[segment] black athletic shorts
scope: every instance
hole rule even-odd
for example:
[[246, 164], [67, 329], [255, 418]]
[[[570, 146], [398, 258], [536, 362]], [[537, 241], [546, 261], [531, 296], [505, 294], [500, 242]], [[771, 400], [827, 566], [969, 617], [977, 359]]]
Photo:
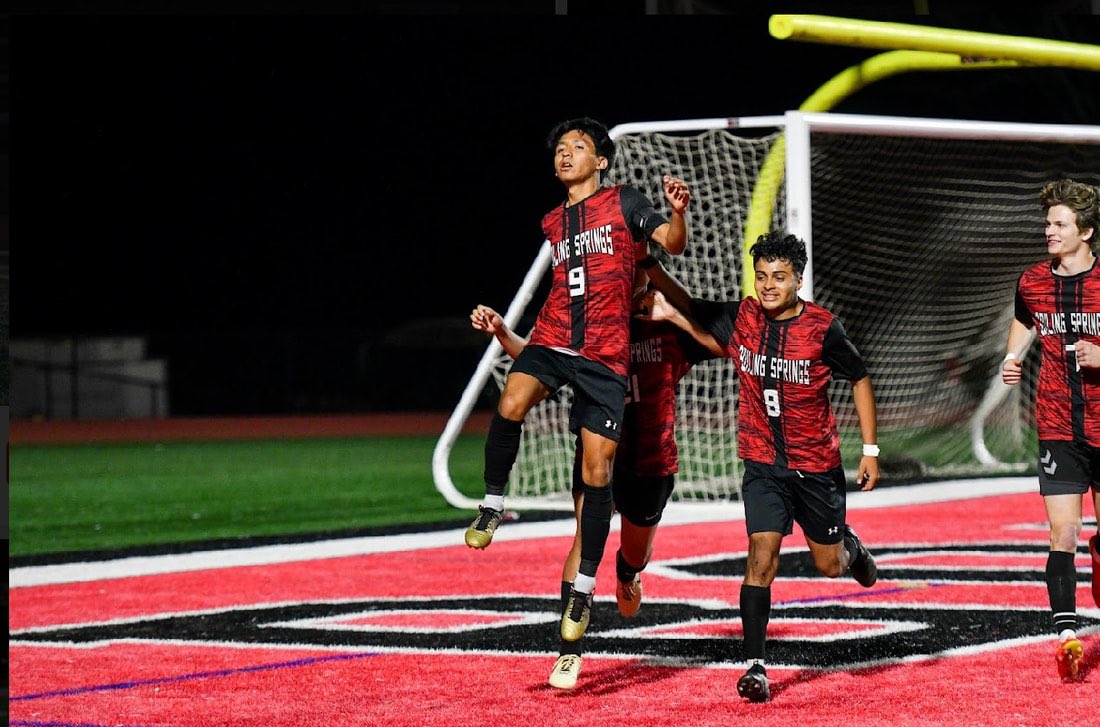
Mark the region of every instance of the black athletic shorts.
[[618, 442], [622, 425], [626, 392], [626, 378], [615, 373], [605, 366], [578, 355], [567, 354], [542, 346], [527, 345], [513, 363], [510, 372], [524, 373], [534, 377], [555, 392], [566, 384], [571, 385], [574, 397], [570, 413], [569, 431], [577, 432], [581, 427]]
[[807, 537], [817, 543], [827, 545], [842, 541], [846, 516], [845, 477], [842, 467], [838, 467], [823, 473], [811, 473], [745, 460], [742, 490], [746, 519], [746, 528], [749, 535], [758, 532], [778, 532], [785, 536], [792, 534], [794, 521], [798, 523]]
[[660, 522], [664, 509], [674, 488], [675, 475], [671, 474], [654, 477], [633, 476], [617, 470], [613, 482], [613, 496], [616, 508], [625, 519], [639, 527], [654, 527]]
[[1041, 440], [1039, 444], [1038, 473], [1041, 495], [1086, 494], [1091, 487], [1095, 491], [1100, 491], [1100, 448], [1092, 447], [1076, 441], [1054, 440]]

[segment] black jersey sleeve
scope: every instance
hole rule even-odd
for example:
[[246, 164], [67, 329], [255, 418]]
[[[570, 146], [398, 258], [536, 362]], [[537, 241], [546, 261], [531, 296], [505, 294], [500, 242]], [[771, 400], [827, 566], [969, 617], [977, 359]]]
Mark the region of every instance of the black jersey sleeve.
[[1026, 302], [1020, 290], [1019, 285], [1017, 285], [1015, 297], [1014, 314], [1016, 320], [1023, 324], [1029, 329], [1033, 328], [1034, 324], [1034, 320], [1031, 311]]
[[822, 360], [833, 372], [835, 376], [851, 381], [857, 381], [867, 376], [868, 372], [862, 356], [848, 337], [842, 323], [839, 319], [834, 318], [830, 324], [824, 336], [822, 355]]
[[734, 325], [739, 309], [740, 301], [721, 302], [698, 299], [693, 299], [691, 305], [691, 314], [700, 327], [712, 334], [719, 344], [727, 346], [733, 335]]
[[640, 241], [648, 239], [657, 228], [668, 221], [661, 213], [657, 211], [650, 200], [636, 188], [627, 185], [622, 188], [621, 195], [622, 213], [635, 240]]

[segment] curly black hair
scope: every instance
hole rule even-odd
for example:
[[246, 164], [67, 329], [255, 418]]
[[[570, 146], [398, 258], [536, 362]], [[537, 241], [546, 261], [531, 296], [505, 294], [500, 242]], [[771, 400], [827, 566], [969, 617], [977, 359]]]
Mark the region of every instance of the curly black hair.
[[802, 275], [807, 262], [807, 255], [805, 243], [797, 236], [777, 230], [774, 230], [760, 236], [755, 244], [750, 248], [749, 253], [753, 260], [754, 265], [761, 258], [768, 260], [780, 259], [789, 261], [795, 274]]
[[546, 142], [548, 148], [553, 155], [561, 138], [569, 131], [578, 131], [590, 137], [595, 144], [596, 152], [598, 156], [607, 158], [609, 169], [614, 159], [616, 149], [614, 141], [610, 138], [608, 130], [604, 124], [594, 119], [586, 117], [562, 121], [555, 125], [548, 135]]

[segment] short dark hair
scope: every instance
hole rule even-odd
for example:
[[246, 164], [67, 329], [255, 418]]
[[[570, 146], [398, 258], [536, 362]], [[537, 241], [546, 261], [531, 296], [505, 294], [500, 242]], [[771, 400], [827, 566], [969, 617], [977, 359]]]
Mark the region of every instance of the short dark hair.
[[1053, 206], [1064, 205], [1075, 211], [1075, 222], [1080, 230], [1093, 229], [1093, 235], [1090, 241], [1094, 249], [1098, 243], [1097, 237], [1100, 232], [1100, 195], [1095, 187], [1066, 178], [1045, 185], [1039, 195], [1042, 210], [1047, 211]]
[[753, 260], [754, 266], [759, 259], [773, 260], [778, 259], [789, 261], [795, 274], [802, 275], [807, 262], [807, 255], [805, 243], [795, 235], [774, 230], [759, 236], [756, 243], [750, 248], [749, 253]]
[[608, 159], [609, 169], [614, 159], [616, 149], [614, 141], [610, 137], [606, 126], [597, 120], [587, 117], [564, 120], [555, 125], [547, 137], [547, 146], [553, 155], [561, 138], [569, 131], [578, 131], [589, 136], [594, 142], [597, 155]]

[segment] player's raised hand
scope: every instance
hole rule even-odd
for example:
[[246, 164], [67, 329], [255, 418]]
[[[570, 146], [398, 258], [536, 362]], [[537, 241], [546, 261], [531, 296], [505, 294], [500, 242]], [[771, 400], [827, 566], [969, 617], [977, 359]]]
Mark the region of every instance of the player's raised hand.
[[472, 312], [470, 317], [473, 328], [491, 334], [496, 334], [501, 328], [503, 324], [503, 318], [493, 309], [487, 306], [482, 305], [478, 305]]
[[673, 211], [680, 214], [684, 213], [690, 201], [691, 197], [690, 191], [687, 185], [683, 180], [666, 174], [663, 178], [664, 193], [666, 198], [671, 206]]

